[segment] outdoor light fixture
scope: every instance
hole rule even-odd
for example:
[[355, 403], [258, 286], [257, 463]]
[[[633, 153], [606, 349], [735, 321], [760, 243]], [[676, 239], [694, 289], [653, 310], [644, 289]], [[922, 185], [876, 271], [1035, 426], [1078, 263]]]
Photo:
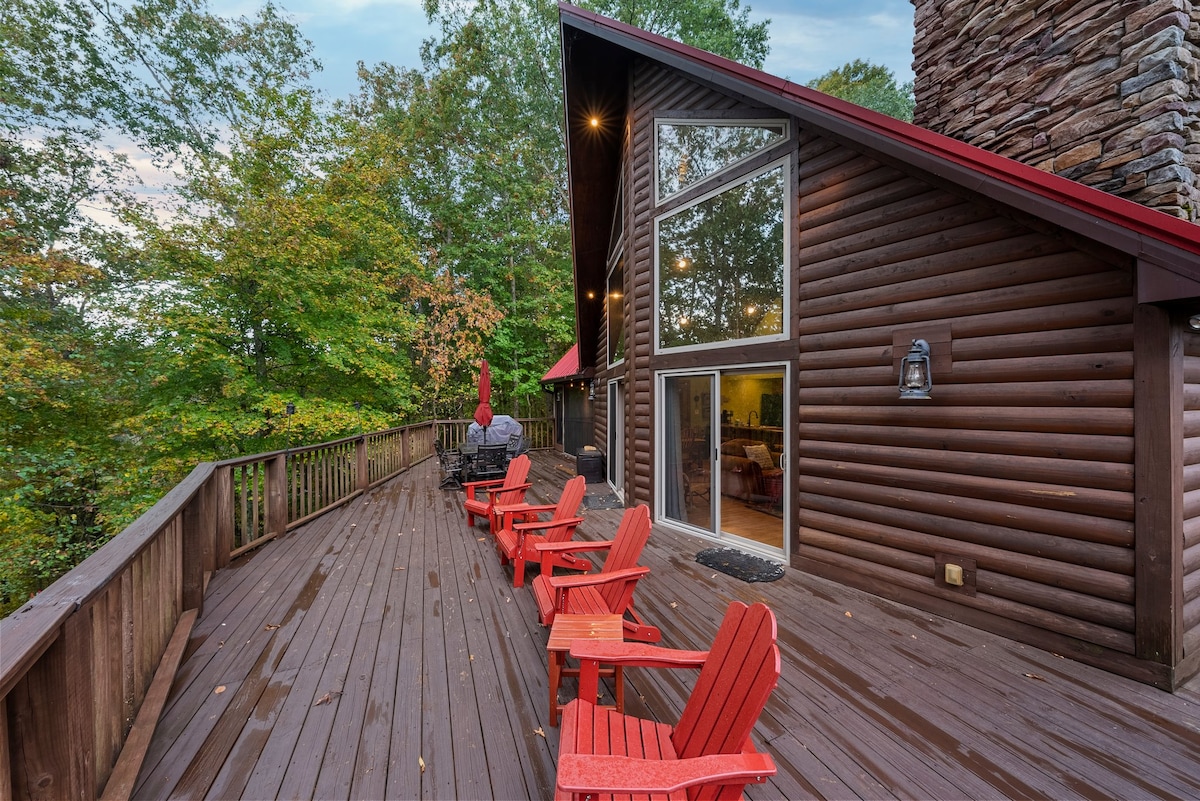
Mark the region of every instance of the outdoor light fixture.
[[600, 119], [594, 116], [590, 118], [590, 124], [592, 128], [598, 128], [600, 124]]
[[929, 343], [923, 339], [913, 339], [911, 349], [902, 359], [900, 368], [899, 389], [901, 399], [930, 399], [930, 391], [932, 387], [932, 378]]
[[595, 395], [594, 380], [589, 380], [588, 385], [588, 400], [595, 400]]
[[1189, 317], [1188, 322], [1188, 326], [1193, 330], [1200, 331], [1200, 314]]

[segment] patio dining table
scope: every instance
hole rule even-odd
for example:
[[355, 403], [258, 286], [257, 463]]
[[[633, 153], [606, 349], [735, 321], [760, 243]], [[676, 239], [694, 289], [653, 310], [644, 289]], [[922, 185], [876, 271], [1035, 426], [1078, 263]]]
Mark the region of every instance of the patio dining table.
[[[462, 456], [463, 464], [463, 481], [470, 481], [479, 480], [485, 476], [479, 475], [480, 467], [479, 454], [480, 442], [462, 442], [457, 447]], [[512, 454], [507, 454], [504, 463], [505, 469]], [[489, 447], [500, 444], [498, 443], [489, 443]]]

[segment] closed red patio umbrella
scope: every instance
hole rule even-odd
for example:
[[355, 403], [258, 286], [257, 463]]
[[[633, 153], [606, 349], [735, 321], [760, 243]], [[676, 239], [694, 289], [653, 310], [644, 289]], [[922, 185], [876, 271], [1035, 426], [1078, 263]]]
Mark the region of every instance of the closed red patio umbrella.
[[483, 429], [483, 439], [486, 444], [486, 430], [493, 418], [493, 412], [490, 405], [490, 396], [491, 392], [490, 381], [490, 369], [487, 361], [483, 360], [480, 374], [478, 390], [479, 402], [474, 414], [474, 419]]

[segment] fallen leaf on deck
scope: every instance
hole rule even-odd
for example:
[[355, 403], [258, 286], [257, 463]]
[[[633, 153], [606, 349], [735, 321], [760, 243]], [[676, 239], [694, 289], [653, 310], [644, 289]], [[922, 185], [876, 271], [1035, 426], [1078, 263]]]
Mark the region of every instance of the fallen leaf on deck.
[[1029, 673], [1025, 673], [1024, 676], [1028, 678], [1044, 682], [1048, 681], [1044, 677], [1037, 674]]
[[670, 608], [674, 609], [678, 606], [677, 602], [673, 601], [669, 603]]
[[355, 523], [351, 523], [349, 527], [352, 528], [356, 528], [357, 524]]
[[281, 627], [277, 624], [267, 624], [264, 628], [265, 631], [272, 631]]
[[407, 569], [404, 567], [397, 567], [393, 569], [395, 570], [393, 571], [402, 571]]
[[546, 737], [543, 727], [538, 727], [533, 733], [544, 738]]
[[314, 706], [330, 703], [334, 697], [341, 695], [341, 691], [334, 691], [324, 695], [314, 703]]
[[845, 611], [845, 616], [849, 618], [852, 618], [853, 616], [851, 612], [847, 611], [846, 613]]
[[478, 540], [477, 541], [481, 542], [485, 541], [486, 538], [484, 537], [480, 537], [476, 539]]
[[418, 761], [420, 771], [422, 774], [425, 770], [426, 765], [423, 757], [419, 756]]
[[226, 691], [226, 685], [220, 685], [215, 688], [214, 694], [220, 694]]

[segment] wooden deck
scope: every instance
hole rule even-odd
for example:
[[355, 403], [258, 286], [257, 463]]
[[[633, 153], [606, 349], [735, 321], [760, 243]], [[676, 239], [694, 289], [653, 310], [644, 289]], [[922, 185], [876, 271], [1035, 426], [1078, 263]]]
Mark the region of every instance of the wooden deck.
[[[212, 578], [205, 607], [138, 781], [137, 798], [273, 799], [549, 798], [553, 790], [558, 731], [547, 724], [547, 631], [538, 625], [529, 589], [513, 590], [483, 527], [468, 531], [460, 511], [461, 493], [437, 490], [436, 461], [432, 460], [252, 554]], [[706, 649], [729, 600], [766, 601], [778, 614], [784, 674], [755, 735], [781, 768], [772, 783], [747, 789], [750, 798], [1054, 798], [1200, 798], [1200, 695], [1195, 684], [1173, 695], [792, 570], [776, 583], [747, 584], [702, 567], [692, 557], [710, 543], [656, 528], [643, 561], [654, 569], [635, 596], [641, 614], [664, 631], [664, 646]], [[695, 674], [627, 670], [627, 710], [674, 720]], [[574, 467], [544, 452], [534, 455], [533, 482], [543, 498], [554, 496]], [[579, 532], [586, 539], [612, 534], [621, 511], [592, 510]]]

